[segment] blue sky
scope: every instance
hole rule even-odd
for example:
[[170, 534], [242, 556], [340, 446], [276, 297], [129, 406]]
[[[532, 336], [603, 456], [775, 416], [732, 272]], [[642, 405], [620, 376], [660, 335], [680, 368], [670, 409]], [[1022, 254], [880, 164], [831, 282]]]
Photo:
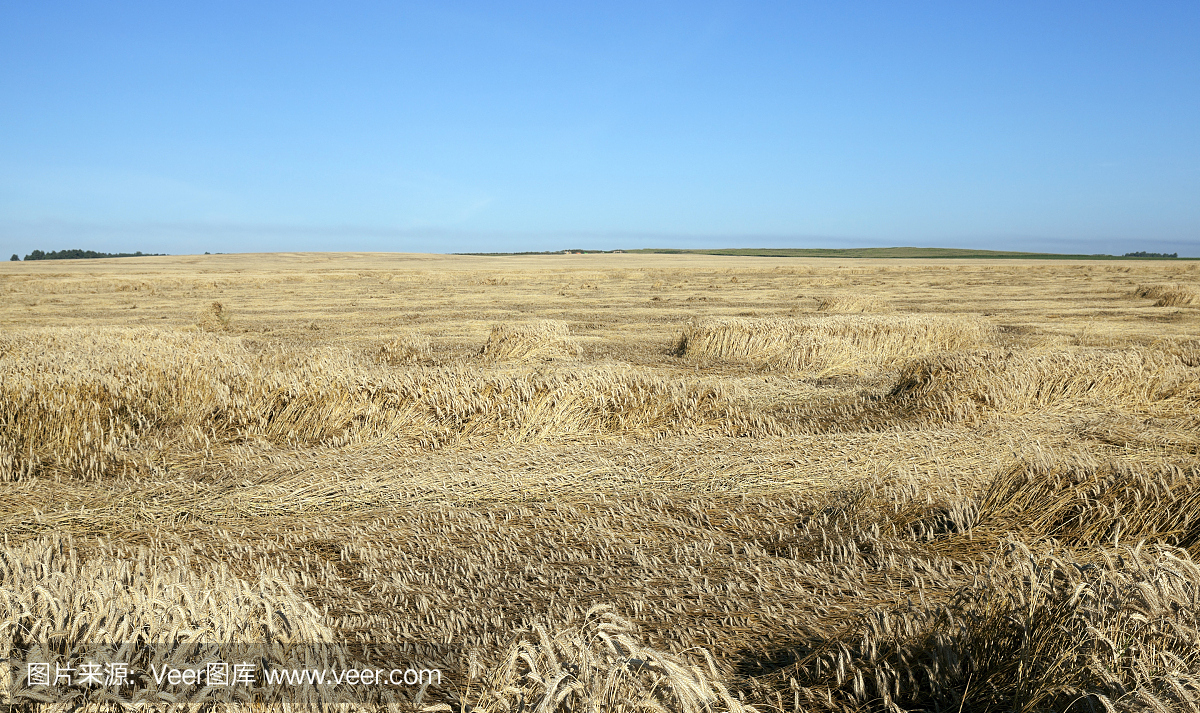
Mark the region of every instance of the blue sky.
[[484, 3], [0, 2], [0, 253], [72, 248], [173, 253], [301, 250], [476, 251], [652, 247], [817, 247], [923, 245], [1100, 253], [1145, 250], [1200, 254], [1200, 2], [1161, 2]]

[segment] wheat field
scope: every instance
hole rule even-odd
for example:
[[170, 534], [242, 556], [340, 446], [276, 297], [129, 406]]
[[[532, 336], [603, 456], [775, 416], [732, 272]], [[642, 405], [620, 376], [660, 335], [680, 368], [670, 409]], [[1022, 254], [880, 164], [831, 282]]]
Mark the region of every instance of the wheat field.
[[[626, 254], [490, 257], [383, 254], [272, 254], [0, 263], [0, 659], [39, 651], [62, 658], [82, 646], [133, 641], [154, 644], [160, 660], [187, 658], [192, 641], [242, 642], [277, 664], [311, 643], [352, 658], [354, 646], [429, 645], [422, 660], [450, 672], [444, 682], [351, 700], [306, 699], [300, 708], [503, 712], [598, 711], [1200, 711], [1200, 263], [1181, 261], [853, 260]], [[206, 689], [185, 701], [141, 689], [126, 696], [41, 700], [4, 668], [9, 710], [299, 709], [291, 702], [239, 702]]]

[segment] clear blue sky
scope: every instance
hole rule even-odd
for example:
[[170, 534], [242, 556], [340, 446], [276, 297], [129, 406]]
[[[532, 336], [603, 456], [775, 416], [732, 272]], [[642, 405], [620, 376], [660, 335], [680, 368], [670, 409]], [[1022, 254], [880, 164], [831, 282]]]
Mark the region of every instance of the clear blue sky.
[[0, 253], [71, 248], [175, 253], [304, 250], [448, 251], [642, 247], [930, 245], [1097, 253], [1149, 250], [1200, 256], [1200, 2], [983, 2], [579, 3], [35, 2], [0, 0]]

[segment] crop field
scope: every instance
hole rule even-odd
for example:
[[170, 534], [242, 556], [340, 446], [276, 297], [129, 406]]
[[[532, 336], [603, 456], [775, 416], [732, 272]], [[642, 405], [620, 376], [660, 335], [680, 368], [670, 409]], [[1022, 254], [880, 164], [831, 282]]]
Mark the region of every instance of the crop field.
[[[386, 254], [270, 254], [0, 263], [0, 659], [123, 641], [156, 646], [160, 661], [188, 658], [187, 642], [244, 642], [279, 667], [306, 644], [352, 657], [405, 648], [421, 665], [447, 670], [443, 682], [362, 693], [353, 706], [398, 710], [506, 712], [593, 711], [1200, 711], [1200, 263], [1165, 261], [873, 260], [631, 254], [490, 257]], [[148, 710], [176, 704], [147, 687], [50, 703], [9, 679], [10, 710]], [[205, 688], [187, 699], [196, 708], [239, 708], [240, 702]], [[248, 709], [292, 706], [258, 699]], [[313, 708], [349, 705], [312, 697]]]

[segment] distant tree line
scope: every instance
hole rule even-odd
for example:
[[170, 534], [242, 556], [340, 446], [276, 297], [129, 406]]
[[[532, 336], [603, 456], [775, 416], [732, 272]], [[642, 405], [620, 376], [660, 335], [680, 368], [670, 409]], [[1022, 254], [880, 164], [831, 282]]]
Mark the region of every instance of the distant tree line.
[[[162, 255], [160, 254], [146, 254], [139, 251], [135, 253], [105, 253], [87, 250], [70, 249], [66, 250], [45, 252], [36, 250], [25, 256], [24, 260], [86, 259], [105, 258], [151, 256]], [[18, 260], [17, 256], [13, 255], [11, 260]]]
[[1173, 253], [1169, 254], [1163, 253], [1139, 251], [1137, 252], [1124, 253], [1123, 257], [1145, 258], [1178, 258], [1178, 253]]

